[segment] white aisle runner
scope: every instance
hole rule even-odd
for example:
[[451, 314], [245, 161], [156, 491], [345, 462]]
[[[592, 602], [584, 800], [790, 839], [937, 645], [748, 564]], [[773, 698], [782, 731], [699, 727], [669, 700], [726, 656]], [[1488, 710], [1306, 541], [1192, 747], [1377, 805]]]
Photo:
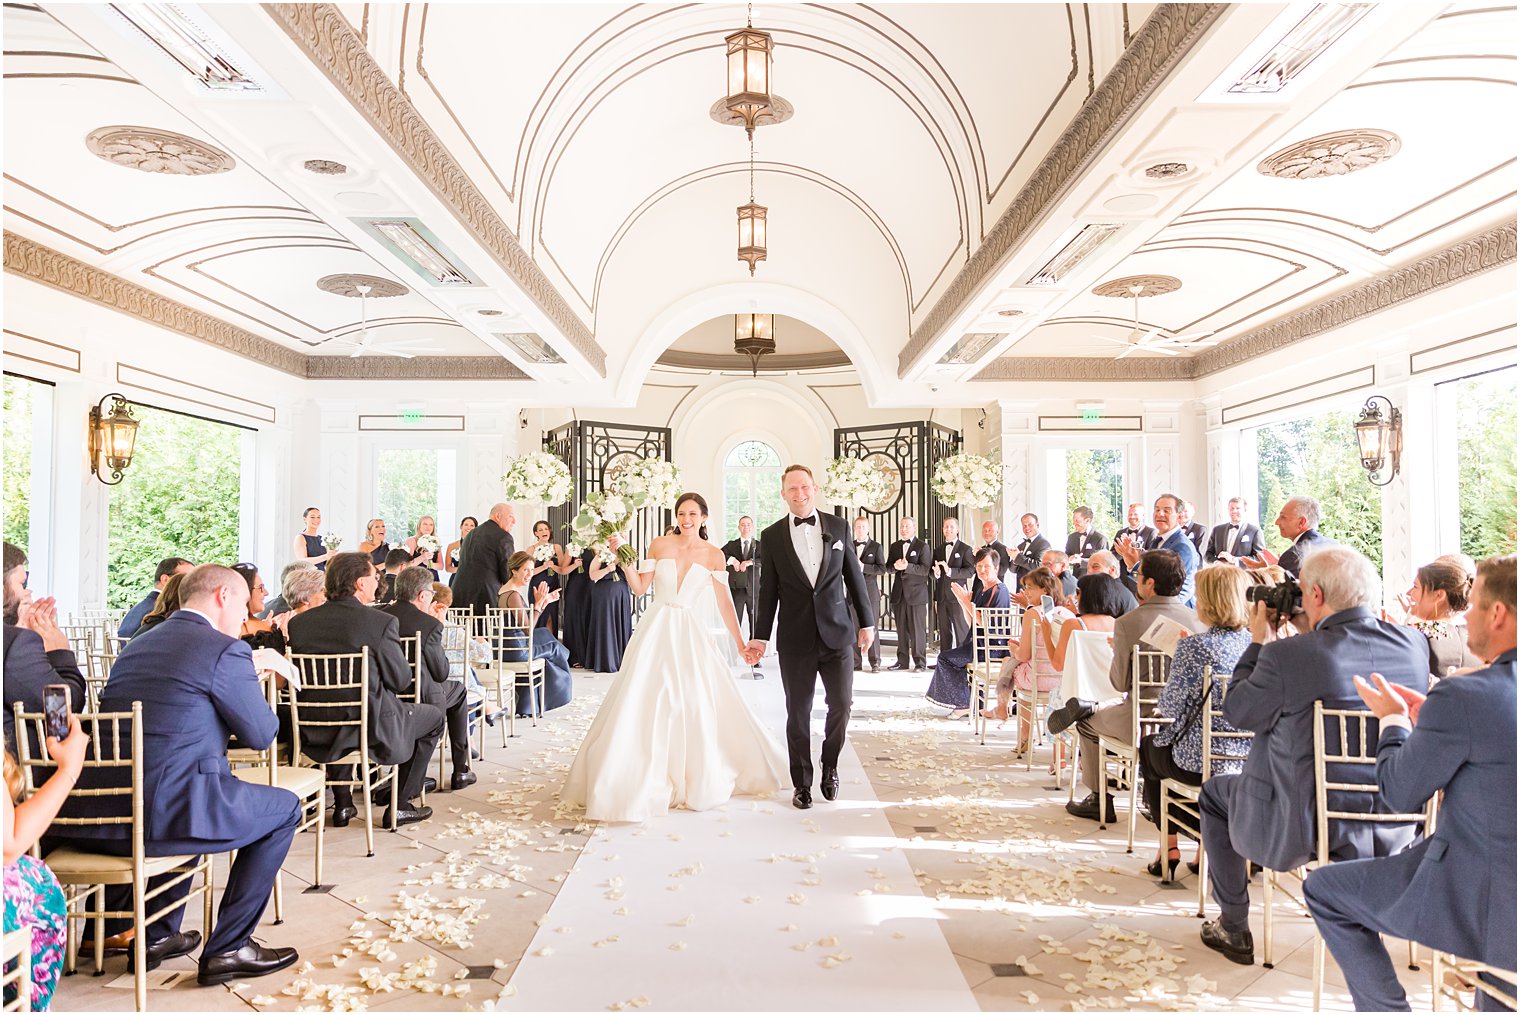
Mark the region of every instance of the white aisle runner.
[[[514, 976], [499, 1010], [618, 1010], [618, 1006], [656, 1010], [975, 1010], [979, 1009], [938, 927], [934, 902], [923, 896], [851, 746], [841, 759], [840, 800], [800, 812], [791, 806], [790, 791], [765, 801], [738, 797], [723, 809], [702, 813], [679, 810], [643, 825], [602, 826], [569, 874]], [[741, 681], [747, 700], [783, 744], [784, 708], [778, 674], [772, 661], [763, 682]]]

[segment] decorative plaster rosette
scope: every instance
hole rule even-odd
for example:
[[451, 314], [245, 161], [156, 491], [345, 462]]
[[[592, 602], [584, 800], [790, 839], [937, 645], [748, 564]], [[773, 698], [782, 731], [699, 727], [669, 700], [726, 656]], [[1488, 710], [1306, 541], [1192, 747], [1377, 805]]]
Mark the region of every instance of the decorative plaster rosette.
[[1131, 276], [1110, 280], [1099, 285], [1092, 290], [1093, 294], [1104, 297], [1129, 299], [1136, 296], [1135, 287], [1139, 287], [1139, 297], [1146, 298], [1178, 291], [1182, 286], [1181, 280], [1173, 276], [1152, 274]]
[[1383, 130], [1364, 128], [1322, 134], [1294, 144], [1267, 157], [1256, 166], [1260, 174], [1283, 179], [1312, 179], [1344, 175], [1376, 165], [1394, 156], [1400, 150], [1401, 142], [1397, 135]]
[[370, 287], [370, 291], [364, 294], [368, 298], [386, 298], [402, 296], [410, 292], [408, 287], [396, 281], [372, 275], [353, 273], [340, 273], [322, 277], [315, 284], [321, 291], [352, 298], [357, 298], [361, 295], [357, 288], [362, 285]]
[[208, 143], [171, 131], [139, 126], [106, 126], [92, 131], [85, 139], [86, 149], [101, 159], [123, 167], [151, 173], [192, 176], [213, 175], [230, 171], [237, 165], [232, 156]]

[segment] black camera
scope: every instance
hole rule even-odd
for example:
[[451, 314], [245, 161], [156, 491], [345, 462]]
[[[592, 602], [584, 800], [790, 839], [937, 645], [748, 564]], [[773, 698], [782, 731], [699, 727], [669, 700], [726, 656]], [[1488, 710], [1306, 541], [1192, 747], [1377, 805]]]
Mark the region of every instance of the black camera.
[[1293, 578], [1285, 578], [1282, 582], [1274, 585], [1256, 584], [1248, 586], [1246, 590], [1246, 600], [1248, 604], [1260, 602], [1264, 603], [1281, 617], [1288, 617], [1302, 608], [1302, 588]]

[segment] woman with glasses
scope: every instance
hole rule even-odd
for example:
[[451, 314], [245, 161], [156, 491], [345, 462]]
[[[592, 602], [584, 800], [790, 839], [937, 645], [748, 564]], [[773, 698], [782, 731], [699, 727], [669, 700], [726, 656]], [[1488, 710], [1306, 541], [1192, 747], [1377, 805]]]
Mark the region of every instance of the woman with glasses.
[[268, 648], [281, 655], [285, 654], [286, 644], [283, 632], [270, 620], [257, 619], [257, 614], [263, 612], [267, 590], [256, 565], [251, 563], [233, 564], [232, 569], [242, 576], [249, 586], [250, 594], [248, 606], [248, 616], [243, 623], [240, 638], [253, 649]]

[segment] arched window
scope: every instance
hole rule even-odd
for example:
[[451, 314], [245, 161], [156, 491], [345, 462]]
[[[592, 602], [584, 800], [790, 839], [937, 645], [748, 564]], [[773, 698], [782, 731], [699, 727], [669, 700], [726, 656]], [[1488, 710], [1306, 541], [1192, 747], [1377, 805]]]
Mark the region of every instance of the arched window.
[[738, 519], [747, 514], [755, 519], [757, 530], [780, 518], [786, 509], [780, 495], [782, 462], [777, 450], [764, 442], [752, 440], [740, 443], [729, 453], [724, 463], [724, 533], [721, 542], [738, 536]]

